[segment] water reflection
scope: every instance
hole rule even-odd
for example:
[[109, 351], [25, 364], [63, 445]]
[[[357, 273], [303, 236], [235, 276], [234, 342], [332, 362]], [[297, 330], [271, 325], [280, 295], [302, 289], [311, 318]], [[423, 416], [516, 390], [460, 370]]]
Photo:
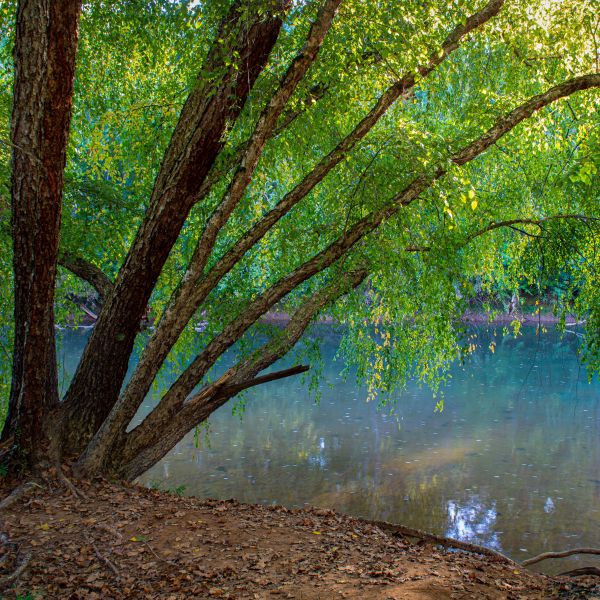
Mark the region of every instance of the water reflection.
[[[172, 489], [185, 485], [187, 494], [220, 498], [234, 497], [247, 502], [277, 503], [289, 506], [319, 505], [362, 516], [396, 522], [487, 545], [519, 559], [548, 550], [597, 545], [600, 537], [600, 423], [599, 382], [588, 383], [577, 361], [575, 335], [562, 341], [555, 333], [538, 337], [529, 329], [519, 339], [494, 337], [492, 332], [479, 332], [481, 349], [465, 367], [456, 366], [445, 394], [445, 410], [436, 414], [431, 393], [414, 385], [398, 396], [395, 416], [365, 401], [366, 391], [338, 377], [341, 365], [333, 360], [338, 340], [323, 329], [322, 342], [325, 366], [320, 405], [316, 406], [299, 379], [285, 380], [254, 389], [247, 397], [247, 409], [242, 419], [232, 415], [232, 402], [215, 413], [207, 438], [200, 432], [198, 449], [192, 434], [184, 439], [168, 456], [141, 478], [142, 483]], [[69, 373], [82, 344], [67, 337], [63, 347]], [[561, 570], [595, 562], [591, 558], [562, 560], [555, 568]], [[151, 408], [159, 397], [159, 389], [148, 398], [138, 418]], [[487, 349], [492, 338], [497, 342], [494, 355]], [[552, 570], [550, 562], [539, 566]]]
[[492, 506], [487, 506], [485, 502], [482, 503], [478, 496], [471, 496], [466, 504], [460, 505], [454, 501], [448, 501], [447, 508], [449, 525], [446, 531], [446, 535], [453, 538], [479, 544], [484, 544], [488, 547], [498, 550], [502, 550], [499, 538], [500, 532], [496, 531], [496, 522], [497, 518], [496, 503], [492, 501]]

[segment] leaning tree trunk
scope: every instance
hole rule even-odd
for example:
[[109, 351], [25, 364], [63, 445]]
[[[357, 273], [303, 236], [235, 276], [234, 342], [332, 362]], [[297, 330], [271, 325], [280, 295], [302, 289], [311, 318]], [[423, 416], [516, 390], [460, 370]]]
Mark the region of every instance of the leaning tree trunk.
[[32, 466], [47, 456], [49, 446], [45, 418], [58, 401], [53, 305], [58, 248], [64, 170], [71, 111], [80, 8], [81, 0], [21, 0], [18, 6], [14, 55], [15, 73], [11, 134], [12, 146], [12, 221], [15, 300], [15, 336], [12, 383], [8, 416], [2, 435], [5, 442], [12, 438], [19, 457]]
[[[195, 88], [187, 99], [172, 137], [155, 184], [147, 213], [87, 345], [63, 405], [62, 420], [64, 425], [63, 448], [67, 454], [78, 455], [109, 414], [119, 395], [140, 323], [157, 280], [172, 248], [215, 160], [223, 147], [226, 128], [237, 118], [256, 79], [263, 69], [278, 37], [282, 23], [281, 13], [289, 4], [288, 0], [267, 3], [269, 10], [266, 15], [260, 10], [260, 2], [256, 2], [249, 14], [243, 9], [246, 4], [238, 0], [233, 5], [222, 25], [217, 38], [209, 54]], [[206, 72], [215, 74], [216, 80], [206, 77]], [[239, 56], [232, 64], [229, 56]]]

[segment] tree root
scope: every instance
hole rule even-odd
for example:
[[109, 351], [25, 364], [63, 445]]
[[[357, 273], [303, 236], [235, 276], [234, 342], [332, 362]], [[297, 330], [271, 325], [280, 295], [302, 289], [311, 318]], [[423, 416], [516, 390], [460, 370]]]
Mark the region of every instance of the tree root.
[[[17, 543], [11, 541], [7, 534], [2, 533], [0, 536], [0, 543], [11, 548], [15, 553], [15, 568], [13, 572], [6, 576], [0, 579], [0, 590], [4, 589], [17, 581], [28, 566], [32, 557], [32, 551], [30, 550], [21, 554], [20, 547]], [[2, 564], [7, 561], [9, 554], [7, 553], [2, 560]]]
[[519, 564], [501, 553], [496, 551], [479, 545], [429, 533], [424, 531], [394, 524], [384, 521], [380, 521], [364, 519], [360, 519], [360, 521], [377, 527], [394, 535], [416, 538], [446, 547], [457, 549], [472, 553], [483, 555], [513, 566], [520, 566]]
[[589, 575], [600, 576], [600, 568], [591, 566], [587, 567], [584, 567], [564, 572], [560, 573], [559, 576], [565, 576], [576, 577], [580, 576]]
[[0, 510], [4, 509], [10, 506], [28, 492], [35, 487], [42, 488], [42, 486], [32, 481], [27, 482], [16, 488], [7, 496], [0, 502]]
[[533, 557], [522, 562], [522, 566], [529, 566], [547, 559], [558, 558], [563, 558], [577, 554], [600, 555], [600, 549], [596, 548], [577, 548], [558, 552], [547, 552]]
[[60, 468], [56, 470], [60, 481], [68, 488], [72, 495], [76, 498], [85, 500], [89, 500], [88, 496], [83, 492], [76, 487], [64, 474]]
[[92, 539], [87, 535], [85, 537], [87, 542], [91, 545], [98, 559], [114, 574], [116, 578], [120, 580], [121, 578], [120, 574], [118, 570], [112, 561], [111, 561], [101, 553], [96, 545]]

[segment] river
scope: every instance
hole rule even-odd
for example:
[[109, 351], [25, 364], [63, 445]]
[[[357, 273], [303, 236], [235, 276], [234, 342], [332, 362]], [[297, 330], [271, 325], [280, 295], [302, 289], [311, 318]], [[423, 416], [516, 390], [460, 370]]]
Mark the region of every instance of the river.
[[[339, 375], [343, 365], [335, 356], [339, 339], [326, 325], [313, 330], [324, 359], [319, 404], [299, 377], [283, 380], [256, 388], [247, 393], [244, 414], [232, 414], [233, 400], [212, 415], [209, 428], [184, 438], [166, 457], [139, 480], [144, 484], [191, 495], [297, 507], [315, 505], [369, 518], [390, 521], [489, 546], [519, 560], [544, 551], [600, 545], [600, 381], [589, 381], [577, 358], [578, 335], [568, 333], [563, 340], [553, 331], [538, 336], [533, 328], [525, 328], [519, 338], [494, 336], [494, 330], [479, 330], [479, 348], [464, 366], [456, 365], [444, 393], [444, 410], [437, 413], [431, 392], [414, 384], [396, 396], [394, 412], [366, 400], [366, 393], [351, 376], [345, 381]], [[62, 381], [69, 380], [88, 333], [78, 330], [61, 333]], [[542, 562], [540, 570], [554, 572], [600, 562], [590, 558]], [[155, 390], [147, 399], [137, 418], [142, 418], [158, 399], [161, 390]], [[494, 354], [488, 347], [492, 338], [496, 343]]]

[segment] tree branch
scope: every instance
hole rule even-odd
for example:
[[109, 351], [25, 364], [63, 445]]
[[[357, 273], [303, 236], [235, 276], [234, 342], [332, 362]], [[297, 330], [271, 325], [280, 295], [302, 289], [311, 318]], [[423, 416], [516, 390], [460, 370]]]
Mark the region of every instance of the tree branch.
[[100, 299], [103, 300], [112, 292], [114, 285], [108, 276], [97, 266], [83, 258], [75, 255], [67, 251], [60, 251], [58, 261], [59, 265], [67, 269], [81, 279], [89, 283], [96, 291]]
[[303, 373], [309, 370], [311, 368], [305, 365], [301, 365], [274, 372], [266, 375], [240, 382], [239, 384], [226, 386], [222, 387], [217, 397], [230, 398], [236, 395], [243, 390], [273, 381]]
[[[409, 205], [426, 189], [446, 174], [446, 167], [441, 166], [429, 173], [416, 178], [398, 194], [377, 210], [360, 219], [346, 232], [326, 248], [292, 272], [282, 278], [247, 306], [245, 310], [216, 336], [194, 360], [171, 387], [166, 396], [173, 395], [181, 399], [187, 396], [220, 355], [231, 345], [261, 316], [296, 287], [317, 273], [323, 271], [345, 254], [359, 241], [397, 213], [400, 209]], [[600, 86], [600, 75], [588, 75], [573, 79], [553, 88], [545, 93], [534, 97], [498, 120], [494, 126], [481, 136], [451, 157], [450, 161], [461, 166], [480, 155], [519, 123], [530, 116], [537, 110], [565, 96], [577, 91]]]
[[[131, 407], [128, 412], [136, 410], [148, 391], [161, 365], [197, 309], [219, 282], [264, 235], [286, 214], [315, 188], [326, 176], [367, 134], [398, 98], [405, 97], [415, 86], [415, 73], [407, 72], [403, 77], [386, 90], [374, 107], [338, 145], [313, 168], [311, 172], [253, 227], [217, 262], [207, 275], [198, 279], [191, 277], [185, 281], [162, 318], [153, 336], [150, 340], [126, 389], [122, 396]], [[504, 4], [504, 0], [492, 0], [482, 10], [468, 18], [465, 23], [458, 26], [450, 33], [439, 51], [432, 54], [428, 63], [418, 68], [421, 77], [427, 76], [453, 52], [467, 35], [495, 16]]]
[[[316, 292], [294, 313], [286, 327], [244, 361], [228, 370], [220, 379], [186, 401], [178, 401], [173, 396], [163, 398], [157, 408], [139, 425], [127, 435], [126, 447], [124, 451], [121, 475], [129, 479], [134, 478], [142, 473], [167, 452], [193, 427], [204, 420], [215, 410], [236, 393], [236, 388], [245, 382], [253, 381], [256, 374], [265, 369], [284, 356], [297, 342], [316, 315], [327, 306], [361, 284], [368, 275], [367, 268], [348, 272], [335, 281]], [[232, 393], [223, 393], [228, 387]]]
[[[513, 226], [518, 225], [534, 225], [541, 229], [544, 223], [555, 220], [577, 220], [585, 222], [590, 221], [600, 221], [600, 218], [581, 214], [557, 214], [537, 219], [531, 218], [518, 218], [502, 221], [493, 221], [487, 226], [473, 233], [468, 235], [462, 246], [466, 246], [469, 242], [494, 230], [506, 227], [511, 228], [525, 235], [533, 235], [529, 233]], [[408, 252], [427, 252], [431, 251], [431, 246], [421, 246], [409, 245], [404, 250]]]

